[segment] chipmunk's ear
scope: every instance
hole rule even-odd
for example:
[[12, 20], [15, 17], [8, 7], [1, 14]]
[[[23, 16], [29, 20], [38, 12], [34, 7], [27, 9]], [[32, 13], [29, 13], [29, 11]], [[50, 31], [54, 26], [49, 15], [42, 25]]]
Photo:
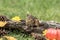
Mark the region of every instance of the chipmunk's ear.
[[27, 14], [27, 16], [32, 16], [32, 14]]
[[30, 14], [27, 14], [27, 18], [29, 15]]
[[29, 16], [29, 14], [26, 15]]

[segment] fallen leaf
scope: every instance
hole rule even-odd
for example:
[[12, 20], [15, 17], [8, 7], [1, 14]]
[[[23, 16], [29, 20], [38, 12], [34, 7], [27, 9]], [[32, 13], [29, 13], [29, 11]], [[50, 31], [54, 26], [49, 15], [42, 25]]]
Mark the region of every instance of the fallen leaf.
[[3, 38], [0, 38], [0, 40], [3, 40]]
[[3, 27], [8, 23], [5, 21], [6, 22], [0, 21], [0, 27]]
[[12, 18], [12, 21], [20, 21], [22, 19], [18, 16], [16, 16]]
[[6, 38], [8, 40], [17, 40], [17, 39], [11, 36], [4, 36], [4, 38]]

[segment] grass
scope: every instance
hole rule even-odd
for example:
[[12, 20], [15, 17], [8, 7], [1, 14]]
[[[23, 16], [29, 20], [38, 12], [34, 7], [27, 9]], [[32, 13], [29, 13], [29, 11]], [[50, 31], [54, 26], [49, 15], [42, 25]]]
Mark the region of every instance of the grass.
[[[60, 0], [0, 0], [0, 13], [1, 15], [5, 15], [9, 17], [10, 18], [14, 17], [15, 16], [19, 16], [23, 19], [27, 18], [26, 17], [26, 14], [29, 13], [35, 16], [41, 20], [47, 21], [52, 20], [59, 22], [60, 22]], [[21, 39], [26, 40], [33, 40], [32, 37], [28, 36], [27, 37], [23, 37], [23, 33], [21, 36], [21, 33], [17, 34], [14, 33], [14, 36], [13, 33], [10, 34], [15, 37], [19, 40], [23, 40]]]

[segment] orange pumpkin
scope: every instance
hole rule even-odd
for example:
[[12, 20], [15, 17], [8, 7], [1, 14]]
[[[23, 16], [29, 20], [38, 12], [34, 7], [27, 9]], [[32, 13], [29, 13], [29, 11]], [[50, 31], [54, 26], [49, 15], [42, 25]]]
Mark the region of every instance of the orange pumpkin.
[[60, 40], [60, 29], [49, 28], [48, 30], [47, 28], [47, 31], [45, 35], [46, 38], [50, 40]]

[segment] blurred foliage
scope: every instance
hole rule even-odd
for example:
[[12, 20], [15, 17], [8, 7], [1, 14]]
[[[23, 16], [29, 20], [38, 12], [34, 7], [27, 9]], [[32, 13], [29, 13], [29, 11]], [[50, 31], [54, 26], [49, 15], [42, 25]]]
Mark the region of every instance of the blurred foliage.
[[59, 20], [60, 14], [59, 15], [60, 11], [60, 0], [0, 0], [0, 14], [6, 15], [11, 18], [11, 17], [16, 16], [21, 16], [22, 19], [25, 19], [27, 13], [30, 13], [38, 18], [42, 20], [51, 20], [60, 21], [60, 18]]

